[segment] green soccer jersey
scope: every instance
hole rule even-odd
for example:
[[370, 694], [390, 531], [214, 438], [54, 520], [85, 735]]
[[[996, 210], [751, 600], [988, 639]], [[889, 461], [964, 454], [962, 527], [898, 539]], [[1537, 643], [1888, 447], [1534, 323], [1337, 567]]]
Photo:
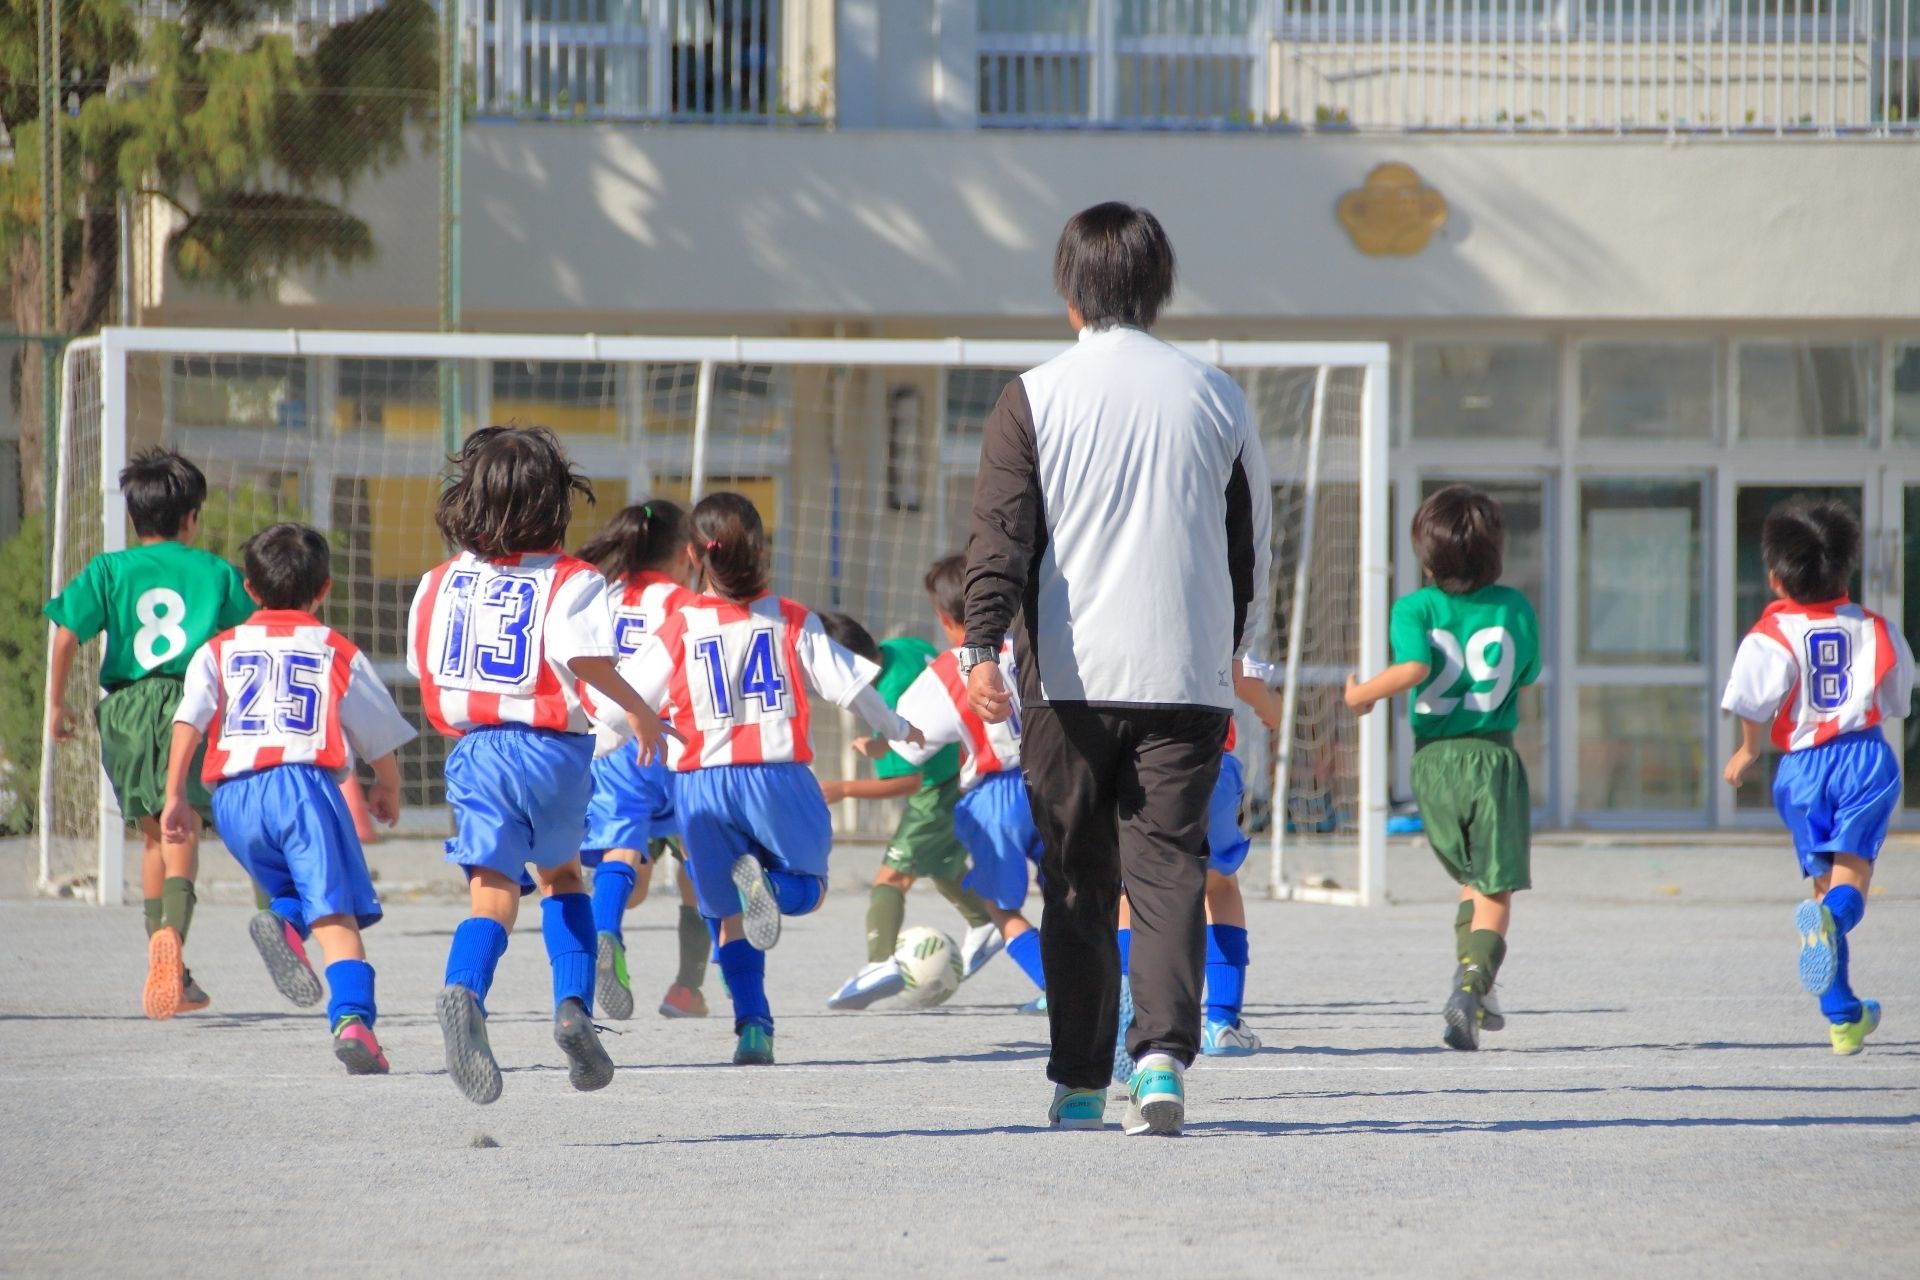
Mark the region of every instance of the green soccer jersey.
[[[898, 637], [879, 642], [884, 664], [873, 686], [890, 708], [897, 707], [900, 698], [941, 651], [917, 637]], [[884, 779], [901, 777], [918, 772], [923, 776], [922, 790], [935, 790], [959, 774], [960, 764], [958, 745], [949, 745], [935, 754], [922, 766], [915, 766], [892, 751], [875, 764], [875, 776]]]
[[99, 679], [110, 690], [154, 674], [183, 677], [194, 653], [212, 637], [246, 620], [256, 610], [237, 569], [209, 552], [170, 540], [98, 555], [43, 609], [46, 616], [85, 642], [104, 631], [107, 636]]
[[1418, 662], [1430, 667], [1430, 676], [1414, 691], [1411, 720], [1415, 736], [1420, 741], [1511, 732], [1518, 723], [1518, 691], [1538, 678], [1540, 659], [1539, 631], [1536, 614], [1524, 594], [1495, 583], [1470, 593], [1452, 595], [1431, 584], [1394, 602], [1390, 619], [1390, 643], [1393, 663]]

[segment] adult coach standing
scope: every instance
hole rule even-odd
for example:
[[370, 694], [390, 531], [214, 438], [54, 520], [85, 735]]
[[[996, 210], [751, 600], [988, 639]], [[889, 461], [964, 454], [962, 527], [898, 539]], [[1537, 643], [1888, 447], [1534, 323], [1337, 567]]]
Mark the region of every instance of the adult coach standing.
[[1182, 1073], [1198, 1049], [1205, 953], [1204, 910], [1208, 802], [1220, 768], [1240, 655], [1258, 651], [1268, 611], [1270, 492], [1262, 449], [1241, 391], [1228, 375], [1148, 334], [1174, 287], [1175, 253], [1159, 222], [1145, 209], [1108, 202], [1082, 211], [1068, 222], [1055, 249], [1054, 282], [1080, 339], [1073, 349], [1009, 383], [986, 424], [968, 547], [966, 645], [962, 658], [973, 708], [995, 723], [1016, 711], [993, 656], [1012, 630], [1022, 719], [1022, 763], [1044, 851], [1042, 940], [1052, 1043], [1047, 1075], [1057, 1084], [1050, 1119], [1061, 1127], [1102, 1127], [1121, 988], [1115, 917], [1123, 879], [1132, 906], [1131, 980], [1135, 1014], [1126, 1045], [1136, 1060], [1126, 1132], [1178, 1133], [1185, 1117]]

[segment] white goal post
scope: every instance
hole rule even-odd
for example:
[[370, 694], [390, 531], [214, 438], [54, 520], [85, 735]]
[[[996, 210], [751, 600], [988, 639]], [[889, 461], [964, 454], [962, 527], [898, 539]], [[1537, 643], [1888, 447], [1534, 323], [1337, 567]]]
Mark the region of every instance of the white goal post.
[[[769, 516], [777, 589], [817, 608], [847, 611], [878, 637], [909, 633], [939, 642], [920, 580], [929, 562], [963, 546], [981, 423], [1007, 379], [1065, 350], [1066, 341], [730, 338], [111, 328], [66, 349], [53, 523], [54, 589], [63, 588], [94, 554], [126, 547], [130, 533], [117, 475], [133, 451], [161, 443], [185, 450], [209, 475], [202, 544], [230, 557], [251, 530], [280, 519], [305, 519], [334, 540], [335, 586], [325, 614], [369, 653], [408, 713], [420, 719], [399, 641], [414, 580], [444, 554], [430, 517], [445, 462], [438, 374], [451, 361], [461, 389], [460, 434], [495, 421], [550, 425], [596, 490], [597, 504], [577, 510], [573, 544], [621, 506], [651, 498], [685, 502], [715, 488], [740, 488]], [[1356, 722], [1340, 699], [1346, 672], [1385, 663], [1388, 582], [1388, 348], [1384, 343], [1200, 342], [1175, 344], [1233, 374], [1245, 389], [1267, 447], [1275, 512], [1273, 661], [1284, 669], [1282, 732], [1267, 733], [1243, 706], [1235, 716], [1248, 780], [1246, 824], [1264, 849], [1269, 893], [1301, 900], [1365, 905], [1384, 901], [1389, 721], [1381, 713]], [[72, 742], [43, 744], [37, 829], [40, 889], [121, 902], [128, 832], [102, 774], [90, 716]], [[443, 743], [428, 733], [402, 759], [406, 803], [419, 822], [437, 821]], [[847, 802], [835, 815], [842, 832], [883, 838], [896, 813], [887, 803]], [[84, 646], [66, 693], [69, 707], [89, 707], [98, 696], [99, 643]], [[836, 716], [815, 722], [821, 760], [850, 760]]]

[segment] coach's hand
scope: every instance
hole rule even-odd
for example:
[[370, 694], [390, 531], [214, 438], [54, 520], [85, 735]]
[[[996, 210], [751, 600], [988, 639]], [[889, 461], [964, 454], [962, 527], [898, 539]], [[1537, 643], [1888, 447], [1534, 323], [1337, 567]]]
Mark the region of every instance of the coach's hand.
[[972, 668], [968, 676], [968, 699], [971, 709], [989, 724], [1000, 724], [1012, 717], [1012, 696], [1006, 686], [999, 664], [995, 662], [981, 662]]

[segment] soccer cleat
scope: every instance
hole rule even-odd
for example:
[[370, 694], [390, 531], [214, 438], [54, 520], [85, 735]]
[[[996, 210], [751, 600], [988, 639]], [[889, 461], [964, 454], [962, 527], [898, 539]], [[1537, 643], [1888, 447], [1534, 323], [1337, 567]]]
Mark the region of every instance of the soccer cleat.
[[596, 1005], [610, 1018], [624, 1020], [633, 1016], [634, 1004], [627, 967], [625, 949], [622, 941], [610, 932], [600, 932], [598, 936], [595, 990]]
[[1824, 996], [1832, 987], [1838, 968], [1837, 933], [1830, 912], [1823, 904], [1810, 899], [1800, 903], [1795, 910], [1795, 926], [1800, 938], [1799, 976], [1804, 989], [1815, 997]]
[[474, 992], [465, 986], [454, 984], [444, 987], [436, 1001], [436, 1011], [443, 1035], [447, 1070], [454, 1083], [470, 1101], [484, 1105], [496, 1101], [500, 1096], [502, 1084], [501, 1074], [488, 1042], [485, 1021]]
[[292, 925], [272, 911], [261, 911], [249, 923], [249, 933], [278, 990], [296, 1006], [310, 1007], [319, 1003], [324, 994], [321, 982], [308, 960], [302, 939]]
[[577, 1091], [596, 1091], [607, 1086], [614, 1076], [614, 1064], [601, 1043], [591, 1017], [579, 999], [569, 996], [559, 1004], [554, 1017], [554, 1040], [568, 1057], [570, 1082]]
[[[1490, 987], [1480, 998], [1482, 1017], [1480, 1027], [1481, 1031], [1494, 1032], [1504, 1030], [1505, 1026], [1504, 1016], [1498, 1005], [1494, 990]], [[1457, 988], [1465, 983], [1467, 967], [1463, 964], [1457, 968], [1454, 981]]]
[[1132, 1023], [1134, 1015], [1129, 976], [1123, 975], [1121, 979], [1119, 1013], [1112, 1071], [1114, 1081], [1124, 1083], [1131, 1079], [1135, 1068], [1134, 1061], [1126, 1046], [1126, 1037]]
[[1242, 1020], [1231, 1023], [1222, 1020], [1206, 1021], [1203, 1030], [1201, 1049], [1202, 1055], [1227, 1057], [1252, 1055], [1261, 1048], [1261, 1041]]
[[750, 945], [757, 950], [766, 951], [777, 945], [781, 932], [781, 916], [776, 898], [759, 861], [750, 854], [743, 854], [733, 862], [730, 878], [741, 899], [745, 935]]
[[736, 1050], [732, 1060], [735, 1066], [774, 1065], [774, 1059], [772, 1030], [758, 1023], [747, 1023], [739, 1032]]
[[1836, 1055], [1851, 1056], [1860, 1053], [1864, 1046], [1865, 1038], [1878, 1028], [1881, 1017], [1881, 1008], [1879, 1002], [1872, 1000], [1862, 1000], [1861, 1016], [1855, 1022], [1830, 1026], [1830, 1037], [1833, 1051]]
[[142, 1003], [145, 1016], [153, 1020], [171, 1019], [180, 1009], [185, 972], [181, 956], [181, 940], [178, 932], [168, 926], [154, 931], [149, 940], [149, 968], [143, 991]]
[[826, 1002], [828, 1008], [838, 1010], [857, 1010], [864, 1009], [884, 999], [897, 995], [905, 989], [905, 978], [897, 961], [891, 958], [865, 965], [844, 983]]
[[669, 1018], [708, 1017], [709, 1009], [703, 995], [698, 989], [676, 984], [669, 988], [659, 1007], [659, 1014]]
[[1041, 991], [1036, 997], [1019, 1006], [1018, 1012], [1023, 1014], [1043, 1016], [1047, 1016], [1048, 1012], [1047, 996], [1045, 991]]
[[1479, 1032], [1483, 1023], [1484, 1011], [1481, 999], [1470, 986], [1460, 985], [1450, 996], [1442, 1014], [1445, 1020], [1444, 1043], [1451, 1048], [1463, 1051], [1477, 1050]]
[[1058, 1083], [1048, 1112], [1050, 1125], [1055, 1128], [1081, 1130], [1096, 1130], [1105, 1128], [1106, 1099], [1103, 1090], [1070, 1088]]
[[189, 1012], [202, 1010], [210, 1006], [210, 998], [194, 979], [190, 971], [183, 969], [182, 988], [178, 1012]]
[[998, 927], [990, 923], [968, 929], [961, 946], [962, 980], [973, 977], [989, 960], [1005, 949], [1005, 940]]
[[345, 1015], [333, 1027], [334, 1053], [350, 1075], [386, 1074], [389, 1070], [389, 1064], [370, 1027], [357, 1015]]
[[1136, 1136], [1148, 1133], [1165, 1136], [1179, 1135], [1184, 1122], [1184, 1090], [1181, 1066], [1167, 1054], [1155, 1052], [1146, 1055], [1141, 1059], [1129, 1081], [1129, 1105], [1123, 1129], [1128, 1136]]

